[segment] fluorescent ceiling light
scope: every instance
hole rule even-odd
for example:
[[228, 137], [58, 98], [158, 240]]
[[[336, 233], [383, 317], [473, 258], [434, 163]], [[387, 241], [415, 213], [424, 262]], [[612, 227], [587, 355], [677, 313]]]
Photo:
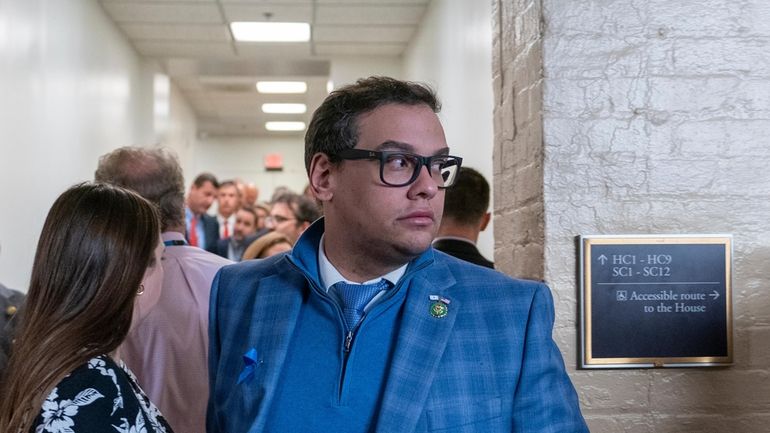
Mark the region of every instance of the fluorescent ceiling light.
[[307, 109], [306, 105], [301, 103], [266, 103], [262, 105], [262, 111], [265, 113], [290, 114], [298, 114], [305, 113]]
[[249, 42], [307, 42], [310, 38], [310, 26], [308, 23], [290, 22], [233, 22], [230, 24], [233, 36], [236, 41]]
[[260, 93], [307, 93], [307, 83], [303, 81], [258, 81], [256, 85], [257, 89]]
[[271, 121], [265, 123], [265, 128], [269, 131], [300, 131], [305, 130], [305, 123], [297, 121]]

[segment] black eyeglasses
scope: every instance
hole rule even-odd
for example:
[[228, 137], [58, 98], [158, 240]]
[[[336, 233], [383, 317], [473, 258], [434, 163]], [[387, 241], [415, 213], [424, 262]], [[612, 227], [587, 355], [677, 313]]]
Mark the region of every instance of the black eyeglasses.
[[399, 187], [411, 184], [418, 178], [420, 171], [423, 166], [427, 167], [430, 174], [439, 188], [448, 188], [455, 183], [462, 161], [461, 157], [447, 155], [423, 156], [411, 153], [399, 151], [377, 151], [353, 148], [341, 151], [337, 156], [344, 160], [380, 160], [380, 179], [386, 186]]
[[265, 219], [266, 224], [280, 224], [287, 221], [296, 220], [296, 218], [291, 218], [279, 215], [268, 215]]

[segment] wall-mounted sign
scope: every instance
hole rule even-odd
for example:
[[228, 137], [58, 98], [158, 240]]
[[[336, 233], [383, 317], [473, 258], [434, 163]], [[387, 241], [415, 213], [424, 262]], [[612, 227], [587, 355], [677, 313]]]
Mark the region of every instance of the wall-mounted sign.
[[733, 238], [729, 235], [620, 235], [616, 236], [580, 236], [581, 334], [581, 368], [629, 368], [715, 366], [732, 364], [731, 255]]
[[265, 155], [264, 160], [264, 166], [267, 171], [283, 171], [283, 161], [282, 154], [276, 153], [273, 153]]

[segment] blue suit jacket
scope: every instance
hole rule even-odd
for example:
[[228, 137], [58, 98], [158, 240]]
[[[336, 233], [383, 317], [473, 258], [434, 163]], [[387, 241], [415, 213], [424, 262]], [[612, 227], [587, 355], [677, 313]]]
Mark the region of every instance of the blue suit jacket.
[[[554, 314], [552, 298], [548, 287], [540, 283], [512, 279], [498, 272], [466, 263], [431, 248], [411, 262], [404, 277], [413, 279], [405, 299], [403, 317], [376, 424], [376, 431], [386, 433], [435, 431], [460, 432], [587, 432], [575, 391], [565, 371], [562, 357], [551, 336]], [[278, 380], [297, 319], [309, 296], [317, 296], [310, 289], [308, 281], [318, 281], [316, 248], [324, 227], [321, 220], [304, 233], [292, 252], [262, 260], [244, 262], [223, 268], [214, 280], [211, 294], [209, 367], [210, 391], [207, 425], [208, 433], [263, 432], [272, 398], [281, 385]], [[438, 295], [451, 300], [446, 317], [437, 318], [429, 314], [429, 295]], [[242, 356], [253, 347], [258, 356], [251, 361]], [[308, 431], [312, 431], [313, 414], [308, 414]], [[241, 374], [250, 374], [249, 380], [238, 383]]]

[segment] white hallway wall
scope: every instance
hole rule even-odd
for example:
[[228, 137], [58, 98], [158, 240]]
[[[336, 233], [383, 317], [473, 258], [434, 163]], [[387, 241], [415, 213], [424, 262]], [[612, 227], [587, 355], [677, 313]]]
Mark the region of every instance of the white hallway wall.
[[[479, 170], [492, 187], [493, 124], [492, 59], [492, 32], [491, 27], [492, 5], [490, 1], [463, 1], [433, 0], [413, 41], [404, 57], [404, 75], [406, 79], [425, 82], [437, 90], [443, 106], [440, 115], [452, 154], [463, 157], [463, 165]], [[479, 237], [478, 246], [483, 255], [490, 259], [494, 257], [493, 222]]]
[[[210, 137], [201, 139], [197, 143], [193, 167], [195, 172], [185, 174], [189, 184], [197, 174], [205, 171], [213, 173], [220, 181], [237, 178], [259, 186], [259, 201], [269, 201], [274, 189], [279, 186], [286, 186], [296, 192], [301, 193], [308, 182], [304, 166], [304, 143], [301, 137], [256, 138], [242, 137]], [[283, 156], [284, 167], [282, 171], [268, 171], [264, 169], [264, 159], [267, 154], [279, 154]]]
[[[192, 150], [188, 140], [195, 128], [194, 119], [172, 86], [158, 95], [154, 94], [154, 67], [140, 59], [122, 35], [106, 17], [97, 3], [92, 1], [0, 0], [0, 138], [0, 195], [4, 208], [0, 221], [0, 280], [8, 286], [26, 291], [37, 241], [47, 212], [56, 197], [72, 184], [91, 179], [99, 156], [119, 146], [163, 142], [181, 153], [184, 162]], [[167, 107], [160, 115], [164, 117], [162, 122], [154, 117], [155, 98]], [[154, 127], [156, 123], [165, 128], [157, 134]]]

